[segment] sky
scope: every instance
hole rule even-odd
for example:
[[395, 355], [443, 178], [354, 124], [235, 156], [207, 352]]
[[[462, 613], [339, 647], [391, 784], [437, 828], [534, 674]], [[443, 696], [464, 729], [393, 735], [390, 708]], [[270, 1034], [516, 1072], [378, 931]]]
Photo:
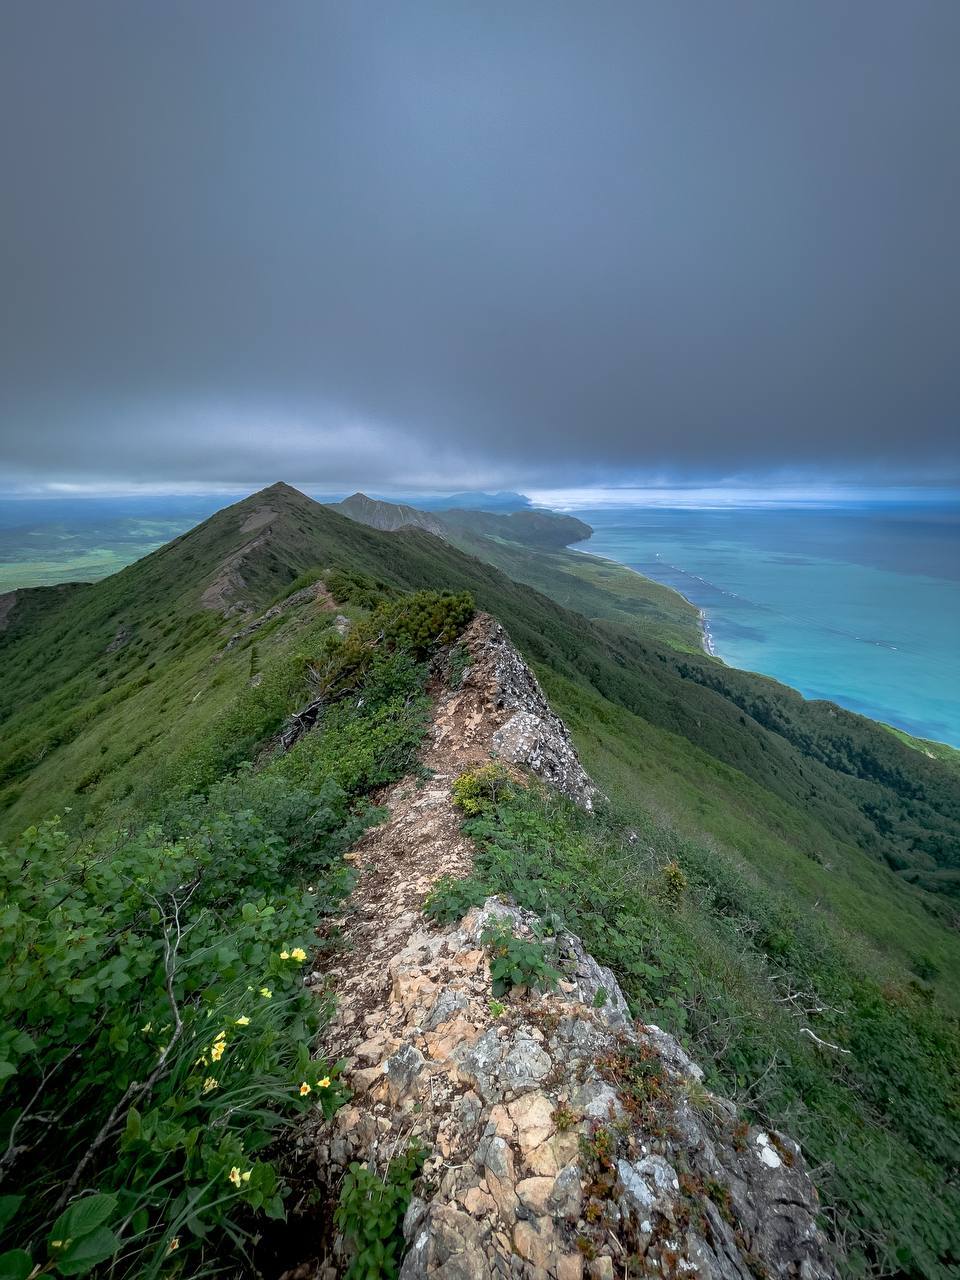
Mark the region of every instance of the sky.
[[308, 489], [415, 493], [445, 488], [509, 487], [539, 494], [650, 485], [937, 486], [960, 484], [960, 5], [954, 0], [589, 0], [384, 0], [3, 0], [0, 32], [0, 493], [242, 490], [281, 479]]

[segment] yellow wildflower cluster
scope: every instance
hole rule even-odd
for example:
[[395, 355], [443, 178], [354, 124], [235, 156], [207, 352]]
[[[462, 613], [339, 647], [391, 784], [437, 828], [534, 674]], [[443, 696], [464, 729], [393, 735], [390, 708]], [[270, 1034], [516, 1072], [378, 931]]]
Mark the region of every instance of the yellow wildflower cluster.
[[244, 1183], [249, 1182], [251, 1175], [250, 1169], [242, 1173], [238, 1167], [234, 1166], [230, 1171], [227, 1179], [238, 1188]]
[[[300, 1097], [307, 1096], [313, 1091], [313, 1087], [306, 1081], [303, 1081], [299, 1088]], [[330, 1077], [326, 1076], [317, 1081], [316, 1087], [320, 1089], [326, 1089], [330, 1087], [331, 1083]]]
[[196, 1061], [196, 1065], [208, 1066], [211, 1060], [216, 1063], [222, 1058], [226, 1048], [226, 1031], [220, 1031], [216, 1037], [213, 1043], [208, 1049], [204, 1049], [200, 1056]]
[[308, 958], [306, 953], [301, 947], [297, 947], [290, 950], [282, 950], [279, 954], [279, 958], [284, 961], [292, 959], [302, 964]]

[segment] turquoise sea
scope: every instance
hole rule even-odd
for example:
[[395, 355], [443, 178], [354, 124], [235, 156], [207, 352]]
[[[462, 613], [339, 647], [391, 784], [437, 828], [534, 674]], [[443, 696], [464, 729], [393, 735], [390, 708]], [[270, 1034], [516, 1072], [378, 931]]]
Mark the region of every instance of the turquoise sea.
[[960, 505], [940, 507], [853, 503], [842, 507], [721, 509], [649, 507], [607, 508], [575, 512], [596, 530], [593, 537], [579, 548], [620, 562], [681, 592], [703, 611], [709, 642], [718, 656], [731, 665], [772, 676], [812, 698], [827, 699], [920, 736], [960, 746]]

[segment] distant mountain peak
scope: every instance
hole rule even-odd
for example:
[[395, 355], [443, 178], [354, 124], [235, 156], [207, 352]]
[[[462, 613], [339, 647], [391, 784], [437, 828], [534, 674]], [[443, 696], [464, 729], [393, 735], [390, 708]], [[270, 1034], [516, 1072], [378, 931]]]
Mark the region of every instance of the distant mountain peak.
[[278, 481], [244, 498], [242, 503], [253, 503], [271, 497], [283, 497], [309, 501], [313, 501], [308, 495], [283, 481]]
[[441, 538], [445, 537], [442, 522], [434, 516], [404, 503], [394, 503], [371, 498], [360, 490], [338, 503], [330, 504], [330, 509], [355, 521], [383, 531], [391, 532], [408, 527], [417, 527]]

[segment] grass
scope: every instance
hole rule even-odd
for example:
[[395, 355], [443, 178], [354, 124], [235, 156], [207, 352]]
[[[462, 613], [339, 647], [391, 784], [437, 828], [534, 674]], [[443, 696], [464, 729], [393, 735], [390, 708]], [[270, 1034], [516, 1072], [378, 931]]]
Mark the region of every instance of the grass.
[[15, 589], [53, 585], [69, 581], [95, 581], [116, 573], [127, 565], [149, 554], [191, 526], [191, 519], [148, 519], [123, 518], [102, 520], [92, 524], [61, 522], [26, 528], [0, 529], [0, 593]]

